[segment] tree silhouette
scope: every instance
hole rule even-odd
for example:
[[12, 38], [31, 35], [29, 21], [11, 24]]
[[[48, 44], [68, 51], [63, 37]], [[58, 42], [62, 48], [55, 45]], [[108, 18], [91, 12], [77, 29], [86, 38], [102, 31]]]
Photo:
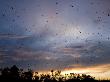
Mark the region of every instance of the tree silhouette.
[[[94, 81], [92, 82], [99, 81], [100, 82], [100, 81], [98, 80], [95, 80], [95, 77], [89, 76], [91, 75], [81, 74], [72, 73], [68, 74], [64, 74], [66, 75], [64, 76], [61, 75], [61, 71], [57, 70], [58, 71], [51, 70], [51, 72], [50, 70], [51, 74], [40, 74], [37, 72], [34, 73], [31, 69], [28, 69], [28, 71], [23, 71], [23, 69], [19, 69], [16, 65], [14, 65], [10, 68], [7, 67], [3, 69], [0, 69], [0, 82], [3, 80], [5, 80], [10, 81], [8, 80], [15, 81], [20, 80], [21, 81], [25, 81], [34, 82], [32, 81], [37, 82], [69, 82], [84, 81]], [[101, 81], [102, 82], [106, 82], [105, 81], [104, 79], [103, 81]], [[108, 81], [110, 80], [106, 80], [106, 81]]]
[[52, 75], [53, 77], [53, 74], [54, 70], [51, 70]]
[[28, 69], [28, 71], [23, 73], [23, 76], [22, 76], [24, 80], [32, 80], [33, 75], [33, 71], [30, 69]]
[[7, 66], [6, 68], [2, 69], [1, 74], [1, 79], [5, 79], [9, 80], [10, 78], [10, 70]]
[[10, 69], [10, 75], [11, 79], [18, 80], [19, 78], [19, 70], [16, 65], [13, 65]]

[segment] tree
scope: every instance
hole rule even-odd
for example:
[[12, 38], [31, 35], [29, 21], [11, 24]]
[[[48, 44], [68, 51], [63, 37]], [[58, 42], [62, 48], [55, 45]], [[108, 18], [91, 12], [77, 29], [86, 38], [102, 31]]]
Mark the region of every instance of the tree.
[[6, 68], [2, 69], [1, 74], [1, 78], [5, 80], [6, 78], [7, 80], [10, 79], [10, 70], [7, 66]]
[[53, 77], [53, 74], [54, 70], [51, 70], [52, 75]]
[[28, 69], [28, 71], [23, 73], [24, 80], [32, 80], [33, 75], [33, 71], [30, 69]]
[[20, 76], [19, 75], [19, 68], [15, 65], [13, 65], [10, 69], [10, 75], [11, 79], [18, 80]]

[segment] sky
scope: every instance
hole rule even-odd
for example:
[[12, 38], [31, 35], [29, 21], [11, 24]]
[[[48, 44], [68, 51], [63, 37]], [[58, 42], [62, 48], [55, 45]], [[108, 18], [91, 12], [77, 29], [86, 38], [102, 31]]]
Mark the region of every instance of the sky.
[[62, 70], [64, 74], [65, 73], [75, 72], [78, 73], [83, 73], [90, 74], [98, 78], [109, 78], [110, 80], [110, 0], [0, 0], [0, 67], [3, 67], [15, 65], [24, 69], [31, 68], [36, 71], [48, 71], [52, 69], [56, 70]]

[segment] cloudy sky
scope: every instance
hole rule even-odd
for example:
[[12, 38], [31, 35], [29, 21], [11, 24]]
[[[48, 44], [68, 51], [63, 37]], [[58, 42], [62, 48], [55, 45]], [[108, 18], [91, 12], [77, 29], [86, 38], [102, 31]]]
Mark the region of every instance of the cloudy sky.
[[106, 78], [110, 78], [110, 23], [110, 0], [0, 0], [0, 67], [12, 66], [12, 65], [16, 64], [17, 66], [25, 69], [30, 68], [37, 71], [47, 71], [53, 69], [57, 69], [66, 72], [88, 73], [97, 76], [97, 75], [101, 77], [104, 76], [100, 74], [105, 74]]

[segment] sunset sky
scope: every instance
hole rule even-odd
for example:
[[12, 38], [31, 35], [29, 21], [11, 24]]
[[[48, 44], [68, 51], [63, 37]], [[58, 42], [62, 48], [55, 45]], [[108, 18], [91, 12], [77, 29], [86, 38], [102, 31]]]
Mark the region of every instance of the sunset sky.
[[56, 70], [62, 70], [63, 73], [71, 73], [69, 72], [83, 73], [90, 74], [98, 78], [110, 79], [110, 0], [0, 0], [0, 67], [4, 67], [8, 66], [17, 65], [18, 67], [26, 69], [31, 68], [36, 71], [48, 71], [52, 69]]

